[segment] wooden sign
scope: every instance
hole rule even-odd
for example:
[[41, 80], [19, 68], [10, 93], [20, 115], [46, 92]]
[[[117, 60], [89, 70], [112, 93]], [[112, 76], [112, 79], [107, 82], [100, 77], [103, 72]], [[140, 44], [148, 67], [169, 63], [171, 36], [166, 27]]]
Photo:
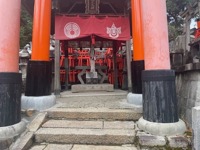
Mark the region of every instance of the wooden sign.
[[100, 0], [85, 0], [86, 6], [86, 12], [84, 13], [89, 14], [99, 14], [99, 8]]

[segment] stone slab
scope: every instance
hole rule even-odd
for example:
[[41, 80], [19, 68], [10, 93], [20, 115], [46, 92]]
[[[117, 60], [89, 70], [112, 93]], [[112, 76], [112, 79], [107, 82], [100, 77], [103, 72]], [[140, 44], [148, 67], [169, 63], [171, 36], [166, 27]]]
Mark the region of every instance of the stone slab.
[[142, 130], [144, 130], [144, 131], [153, 135], [163, 136], [167, 136], [182, 135], [185, 133], [186, 129], [186, 127], [185, 122], [184, 122], [180, 119], [179, 118], [179, 122], [171, 123], [162, 123], [150, 122], [146, 120], [142, 118], [141, 117], [137, 123], [138, 127]]
[[76, 128], [85, 129], [83, 128], [88, 129], [102, 129], [103, 127], [103, 122], [101, 121], [76, 121], [60, 120], [50, 120], [48, 121], [44, 124], [41, 126], [44, 128]]
[[138, 113], [133, 110], [129, 109], [117, 109], [99, 108], [67, 108], [69, 109], [63, 108], [55, 108], [48, 111], [48, 114], [50, 118], [57, 118], [74, 119], [85, 119], [83, 120], [96, 119], [113, 120], [127, 120], [125, 121], [132, 120], [137, 120], [143, 115], [140, 113]]
[[104, 121], [104, 128], [107, 129], [134, 129], [135, 127], [135, 123], [132, 121], [112, 121], [114, 122], [108, 121]]
[[4, 140], [0, 140], [0, 149], [5, 150], [11, 150], [9, 148], [13, 141], [13, 139], [8, 139]]
[[135, 135], [135, 131], [133, 130], [120, 130], [114, 129], [116, 130], [106, 129], [78, 129], [54, 128], [41, 128], [36, 132], [35, 137], [36, 142], [42, 143], [43, 142], [56, 143], [56, 142], [68, 144], [96, 144], [107, 145], [111, 144], [113, 145], [132, 144], [134, 141]]
[[39, 110], [37, 111], [45, 110], [49, 108], [50, 108], [56, 104], [56, 96], [54, 95], [44, 96], [34, 97], [30, 96], [26, 96], [22, 95], [21, 100], [21, 108], [25, 110], [30, 109]]
[[54, 144], [48, 144], [48, 146], [43, 150], [72, 150], [72, 146], [74, 145], [68, 145]]
[[122, 102], [126, 101], [125, 97], [123, 96], [92, 96], [90, 97], [71, 97], [58, 99], [58, 102], [61, 102], [62, 104], [56, 107], [63, 108], [86, 108], [90, 107], [101, 108], [110, 108], [114, 109], [118, 108], [123, 109], [132, 109], [139, 110], [134, 108], [136, 107], [128, 107], [131, 105], [127, 103], [127, 105], [122, 105]]
[[47, 115], [46, 111], [45, 113], [41, 113], [37, 115], [34, 119], [27, 127], [28, 130], [32, 132], [34, 132], [38, 130], [41, 125], [44, 121]]
[[76, 85], [72, 85], [71, 91], [74, 93], [78, 92], [82, 92], [95, 91], [103, 91], [112, 92], [114, 91], [114, 87], [113, 84], [80, 84]]
[[23, 135], [19, 138], [18, 139], [10, 149], [11, 150], [25, 150], [29, 149], [29, 146], [30, 148], [33, 142], [33, 138], [34, 134], [33, 132], [28, 132], [24, 135]]
[[200, 133], [200, 118], [199, 120], [200, 116], [200, 107], [194, 107], [192, 110], [192, 121], [193, 137], [193, 146], [195, 150], [200, 150], [200, 135], [199, 137]]
[[16, 124], [9, 126], [4, 127], [0, 127], [0, 140], [4, 140], [9, 139], [15, 137], [19, 135], [26, 129], [27, 121], [24, 119], [22, 119], [22, 121]]
[[172, 148], [187, 148], [189, 144], [189, 142], [187, 138], [183, 136], [171, 136], [167, 137], [169, 142], [169, 146]]
[[142, 100], [143, 102], [142, 98], [142, 94], [129, 93], [127, 96], [127, 102], [134, 105], [139, 106], [143, 107], [142, 106]]
[[124, 146], [101, 146], [87, 145], [73, 145], [75, 146], [71, 149], [74, 150], [137, 150], [137, 148], [133, 146], [128, 147]]
[[108, 96], [123, 96], [123, 98], [126, 98], [128, 93], [127, 92], [127, 91], [115, 89], [114, 92], [98, 91], [91, 91], [90, 93], [90, 91], [79, 93], [72, 93], [72, 91], [65, 91], [60, 93], [62, 99], [63, 98], [68, 98], [77, 97], [75, 98], [80, 97], [93, 97]]
[[28, 150], [45, 150], [43, 149], [47, 146], [45, 145], [38, 145], [34, 146]]
[[158, 136], [147, 134], [148, 133], [137, 131], [139, 132], [135, 135], [138, 137], [139, 144], [142, 146], [148, 146], [152, 147], [161, 146], [165, 146], [167, 142], [166, 141], [164, 136]]

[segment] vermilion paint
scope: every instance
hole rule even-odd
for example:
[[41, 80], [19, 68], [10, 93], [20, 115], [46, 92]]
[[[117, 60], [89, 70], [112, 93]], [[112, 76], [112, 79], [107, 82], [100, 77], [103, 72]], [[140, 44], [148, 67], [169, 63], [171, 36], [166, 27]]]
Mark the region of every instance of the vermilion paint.
[[33, 60], [40, 61], [49, 61], [49, 56], [50, 38], [50, 31], [51, 13], [51, 0], [35, 0], [34, 13], [33, 29], [32, 48], [32, 55], [31, 59]]
[[20, 25], [20, 20], [21, 0], [0, 0], [0, 20], [1, 18], [0, 25], [0, 72], [19, 72], [19, 64], [18, 66], [19, 60], [19, 45]]
[[153, 70], [170, 69], [170, 61], [169, 53], [168, 34], [167, 19], [166, 8], [166, 1], [164, 0], [154, 0], [153, 2], [150, 0], [141, 0], [142, 2], [142, 6], [143, 36], [144, 41], [145, 61], [145, 70]]
[[200, 29], [200, 20], [198, 20], [197, 23], [197, 28]]
[[132, 31], [134, 48], [133, 55], [133, 60], [136, 61], [144, 60], [144, 51], [143, 44], [142, 31], [143, 33], [142, 28], [141, 11], [141, 0], [131, 0], [132, 16]]

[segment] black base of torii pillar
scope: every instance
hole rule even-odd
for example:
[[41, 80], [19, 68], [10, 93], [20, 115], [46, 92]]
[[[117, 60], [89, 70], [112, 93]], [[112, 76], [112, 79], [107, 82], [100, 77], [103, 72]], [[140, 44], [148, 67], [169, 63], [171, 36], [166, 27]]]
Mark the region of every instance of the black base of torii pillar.
[[144, 60], [140, 60], [142, 61], [132, 61], [131, 63], [132, 79], [132, 93], [138, 94], [142, 94], [142, 77], [141, 79], [142, 75], [142, 71], [144, 70]]
[[182, 135], [186, 131], [186, 127], [184, 122], [178, 117], [177, 106], [176, 88], [175, 85], [175, 72], [172, 70], [146, 70], [142, 72], [142, 83], [143, 89], [142, 87], [143, 95], [143, 117], [139, 119], [138, 123], [138, 127], [146, 132], [147, 132], [153, 135], [167, 136], [174, 135]]
[[148, 121], [152, 122], [165, 123], [172, 123], [177, 122], [179, 121], [177, 109], [177, 101], [175, 85], [175, 72], [172, 70], [155, 70], [147, 71], [147, 70], [142, 72], [143, 95], [143, 118]]
[[19, 73], [0, 73], [0, 127], [3, 127], [13, 125], [19, 123], [21, 120], [21, 97], [22, 79], [22, 75]]
[[139, 60], [141, 61], [132, 61], [131, 64], [131, 76], [132, 88], [132, 92], [127, 95], [127, 99], [128, 103], [133, 105], [137, 107], [142, 107], [142, 77], [141, 79], [142, 75], [142, 71], [144, 70], [144, 60]]

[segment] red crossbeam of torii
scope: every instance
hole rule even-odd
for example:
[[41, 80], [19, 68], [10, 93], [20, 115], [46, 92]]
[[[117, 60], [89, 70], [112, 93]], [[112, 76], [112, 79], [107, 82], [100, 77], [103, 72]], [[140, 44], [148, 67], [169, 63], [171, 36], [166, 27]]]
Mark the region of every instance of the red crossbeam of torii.
[[105, 16], [107, 17], [87, 16], [56, 16], [55, 19], [55, 39], [60, 40], [69, 40], [81, 38], [93, 35], [96, 35], [101, 37], [104, 38], [115, 40], [125, 41], [130, 39], [131, 38], [130, 33], [130, 26], [129, 19], [130, 18], [122, 16], [112, 17]]

